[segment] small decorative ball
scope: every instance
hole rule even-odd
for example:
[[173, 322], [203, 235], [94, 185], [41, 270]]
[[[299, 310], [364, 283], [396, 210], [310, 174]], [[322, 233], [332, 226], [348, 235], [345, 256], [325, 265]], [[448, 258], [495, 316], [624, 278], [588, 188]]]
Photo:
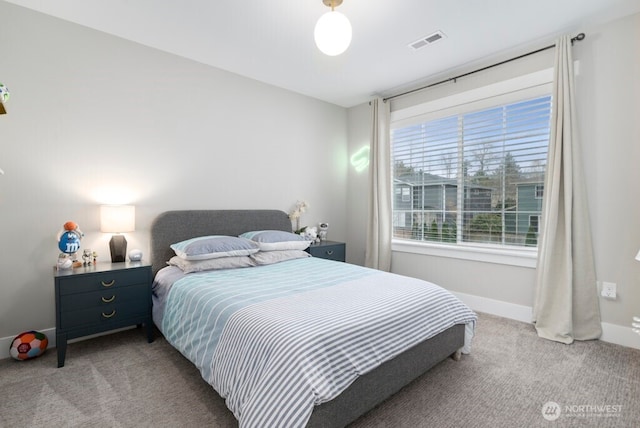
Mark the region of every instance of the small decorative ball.
[[71, 254], [75, 253], [79, 250], [80, 246], [80, 236], [76, 232], [70, 231], [65, 231], [60, 237], [58, 244], [58, 248], [64, 253]]
[[9, 100], [10, 96], [10, 93], [8, 89], [4, 84], [0, 83], [0, 103], [5, 103]]
[[58, 259], [57, 262], [57, 268], [60, 269], [71, 269], [73, 265], [73, 263], [69, 255], [65, 254], [61, 254]]
[[142, 255], [143, 257], [142, 251], [138, 249], [132, 249], [129, 253], [129, 257], [130, 261], [138, 261], [142, 260]]
[[48, 345], [48, 337], [43, 333], [35, 331], [29, 331], [20, 334], [14, 338], [10, 347], [10, 354], [14, 359], [23, 360], [34, 358], [42, 354], [46, 349]]
[[77, 229], [78, 227], [77, 223], [76, 223], [72, 221], [68, 221], [63, 225], [63, 229], [69, 231], [73, 231]]

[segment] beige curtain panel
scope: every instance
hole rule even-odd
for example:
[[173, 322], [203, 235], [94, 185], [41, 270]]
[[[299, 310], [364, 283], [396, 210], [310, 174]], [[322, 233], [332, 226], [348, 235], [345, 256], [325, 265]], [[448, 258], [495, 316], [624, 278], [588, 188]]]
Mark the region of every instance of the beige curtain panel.
[[392, 227], [391, 220], [392, 215], [391, 198], [391, 172], [389, 134], [390, 108], [388, 103], [379, 98], [372, 101], [372, 125], [369, 176], [370, 186], [365, 263], [365, 266], [385, 271], [390, 271], [391, 263], [391, 231]]
[[550, 141], [549, 145], [547, 173], [545, 180], [542, 221], [543, 227], [538, 249], [537, 273], [533, 312], [535, 327], [540, 337], [568, 344], [576, 340], [598, 339], [602, 333], [590, 225], [582, 170], [580, 149], [576, 131], [576, 118], [574, 104], [573, 64], [571, 50], [571, 36], [564, 36], [556, 42], [556, 54]]

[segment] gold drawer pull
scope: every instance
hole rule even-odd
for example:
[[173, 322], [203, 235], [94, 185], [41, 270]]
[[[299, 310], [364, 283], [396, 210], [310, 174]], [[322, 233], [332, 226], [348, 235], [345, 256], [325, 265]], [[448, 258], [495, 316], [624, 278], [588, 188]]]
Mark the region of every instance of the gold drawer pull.
[[116, 296], [114, 295], [110, 298], [101, 297], [102, 302], [105, 303], [109, 303], [113, 302]]
[[102, 311], [102, 316], [105, 318], [109, 318], [113, 317], [116, 313], [115, 308], [110, 314], [106, 314], [103, 312]]
[[333, 254], [333, 250], [327, 250], [326, 253], [327, 255], [331, 255]]
[[101, 281], [102, 286], [106, 287], [110, 287], [114, 285], [115, 283], [115, 279], [113, 279], [113, 280], [107, 283], [106, 283], [103, 281]]

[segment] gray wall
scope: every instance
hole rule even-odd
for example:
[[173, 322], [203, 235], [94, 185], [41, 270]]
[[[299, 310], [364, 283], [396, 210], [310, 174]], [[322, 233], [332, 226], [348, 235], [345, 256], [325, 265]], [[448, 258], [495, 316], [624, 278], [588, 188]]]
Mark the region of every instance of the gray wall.
[[98, 251], [100, 260], [109, 261], [108, 235], [99, 232], [99, 203], [135, 203], [137, 210], [136, 231], [126, 235], [130, 248], [141, 248], [147, 256], [149, 223], [160, 212], [172, 209], [274, 208], [289, 211], [298, 198], [308, 201], [311, 209], [302, 217], [302, 225], [330, 222], [329, 239], [346, 240], [347, 152], [347, 110], [339, 107], [264, 84], [0, 1], [0, 79], [12, 91], [6, 115], [0, 116], [0, 166], [6, 173], [0, 177], [0, 235], [4, 239], [0, 264], [0, 338], [11, 337], [27, 329], [47, 329], [55, 326], [52, 268], [58, 255], [56, 236], [67, 220], [76, 220], [85, 234], [81, 247]]
[[[614, 301], [600, 299], [603, 322], [622, 326], [629, 330], [632, 315], [640, 315], [640, 262], [633, 260], [640, 246], [640, 202], [636, 186], [640, 181], [640, 88], [638, 81], [640, 74], [640, 15], [634, 15], [598, 27], [578, 29], [586, 33], [586, 39], [573, 46], [574, 59], [579, 60], [579, 74], [576, 78], [577, 95], [578, 130], [582, 140], [584, 166], [594, 241], [597, 276], [599, 280], [615, 282], [618, 286], [618, 299]], [[528, 307], [532, 307], [535, 276], [535, 269], [423, 255], [393, 252], [392, 272], [422, 278], [437, 283], [453, 291]], [[491, 74], [481, 73], [416, 95], [400, 98], [392, 103], [392, 109], [404, 108], [426, 100], [441, 97], [553, 65], [553, 49], [495, 70]], [[370, 123], [363, 121], [370, 109], [367, 104], [349, 109], [350, 136], [367, 131]], [[349, 224], [356, 224], [358, 219], [366, 218], [366, 204], [350, 200], [348, 206]], [[366, 192], [366, 180], [349, 181], [349, 195], [359, 195]], [[351, 252], [364, 253], [364, 240], [349, 241]], [[494, 63], [510, 56], [505, 52], [505, 57], [488, 60], [485, 64], [476, 64], [465, 71]], [[349, 151], [353, 152], [360, 145], [350, 140]], [[360, 131], [355, 129], [358, 125], [351, 118], [359, 120]]]
[[[0, 166], [7, 173], [0, 177], [0, 230], [4, 244], [0, 265], [0, 340], [28, 329], [46, 329], [55, 326], [52, 269], [57, 255], [56, 236], [65, 220], [76, 220], [86, 234], [81, 246], [97, 250], [102, 260], [108, 260], [107, 235], [99, 233], [98, 204], [106, 202], [125, 202], [137, 205], [137, 231], [127, 235], [130, 248], [140, 248], [148, 255], [148, 228], [153, 217], [164, 210], [195, 208], [274, 208], [289, 211], [296, 199], [306, 199], [311, 206], [302, 223], [330, 222], [330, 239], [347, 241], [347, 261], [364, 264], [368, 170], [357, 172], [349, 164], [349, 156], [370, 142], [370, 105], [364, 104], [347, 110], [62, 21], [0, 1], [0, 80], [13, 91], [6, 115], [0, 117]], [[598, 278], [618, 283], [619, 299], [601, 302], [603, 321], [628, 327], [632, 314], [640, 315], [640, 264], [632, 259], [640, 247], [640, 201], [632, 184], [640, 182], [640, 84], [640, 14], [594, 28], [581, 28], [588, 37], [574, 46], [574, 56], [581, 61], [577, 97]], [[534, 269], [394, 252], [393, 271], [426, 279], [458, 292], [526, 306], [532, 305]], [[456, 89], [477, 83], [478, 76], [457, 82]], [[410, 96], [395, 102], [395, 109], [417, 101]], [[552, 55], [541, 55], [533, 61], [547, 67]], [[450, 85], [429, 93], [436, 98], [452, 90]], [[504, 71], [503, 79], [518, 72], [518, 65]]]
[[[368, 213], [368, 197], [369, 167], [359, 172], [350, 164], [348, 168], [347, 207], [348, 214], [347, 221], [348, 226], [347, 233], [347, 262], [364, 266], [365, 260], [366, 237]], [[348, 145], [349, 158], [355, 154], [364, 147], [368, 147], [370, 143], [370, 137], [372, 116], [369, 103], [348, 109], [349, 138]]]

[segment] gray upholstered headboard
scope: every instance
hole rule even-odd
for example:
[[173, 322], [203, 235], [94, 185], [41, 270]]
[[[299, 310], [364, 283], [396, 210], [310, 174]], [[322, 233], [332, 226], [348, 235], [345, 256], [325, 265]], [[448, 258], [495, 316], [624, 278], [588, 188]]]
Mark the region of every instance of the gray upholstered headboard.
[[156, 217], [151, 225], [150, 236], [151, 264], [154, 276], [161, 269], [166, 266], [166, 262], [175, 255], [170, 245], [180, 241], [200, 236], [213, 235], [222, 235], [237, 236], [245, 232], [255, 230], [277, 230], [292, 231], [291, 221], [285, 212], [277, 210], [181, 210], [163, 212]]

